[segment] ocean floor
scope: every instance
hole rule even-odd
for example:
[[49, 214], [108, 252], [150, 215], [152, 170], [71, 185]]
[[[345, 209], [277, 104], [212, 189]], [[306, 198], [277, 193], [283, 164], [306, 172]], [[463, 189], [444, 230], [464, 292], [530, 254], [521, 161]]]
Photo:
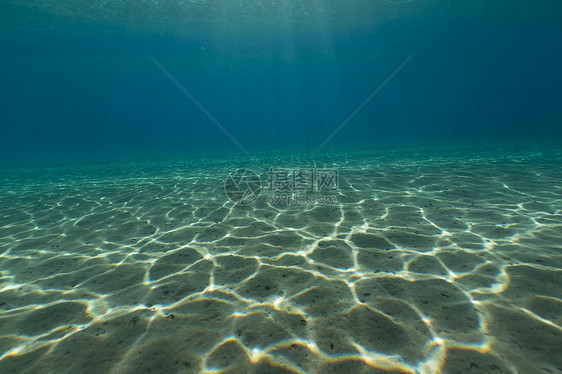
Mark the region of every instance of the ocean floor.
[[[521, 373], [562, 373], [562, 149], [492, 148], [477, 149], [334, 152], [312, 158], [304, 154], [241, 156], [211, 156], [30, 168], [5, 168], [0, 173], [0, 372], [5, 373]], [[307, 199], [290, 200], [301, 193], [290, 189], [287, 202], [267, 185], [270, 168], [293, 175], [296, 170], [337, 171], [337, 186], [302, 193]], [[230, 172], [243, 167], [255, 172], [263, 184], [249, 203], [236, 205], [224, 191]], [[323, 203], [309, 202], [314, 193], [321, 194]]]

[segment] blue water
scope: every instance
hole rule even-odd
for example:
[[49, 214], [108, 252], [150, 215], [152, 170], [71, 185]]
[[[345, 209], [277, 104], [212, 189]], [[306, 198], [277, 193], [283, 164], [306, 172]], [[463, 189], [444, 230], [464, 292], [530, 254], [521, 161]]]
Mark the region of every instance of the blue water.
[[552, 1], [469, 1], [353, 1], [343, 4], [333, 1], [275, 2], [268, 11], [249, 1], [246, 6], [219, 2], [181, 7], [172, 2], [138, 5], [116, 2], [106, 9], [77, 2], [1, 2], [0, 111], [3, 133], [0, 139], [0, 151], [4, 156], [35, 157], [58, 154], [156, 153], [164, 152], [241, 151], [148, 57], [148, 52], [165, 67], [246, 150], [301, 148], [316, 150], [409, 56], [416, 54], [331, 140], [327, 147], [403, 144], [431, 145], [464, 142], [493, 142], [559, 140], [561, 135], [562, 37], [562, 5]]

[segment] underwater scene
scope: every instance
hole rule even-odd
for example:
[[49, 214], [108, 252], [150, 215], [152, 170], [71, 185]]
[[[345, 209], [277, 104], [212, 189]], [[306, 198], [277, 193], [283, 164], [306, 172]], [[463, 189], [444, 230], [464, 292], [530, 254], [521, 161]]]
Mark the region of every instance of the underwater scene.
[[550, 0], [90, 0], [0, 0], [0, 373], [376, 373], [380, 374], [487, 373], [562, 373], [562, 2]]

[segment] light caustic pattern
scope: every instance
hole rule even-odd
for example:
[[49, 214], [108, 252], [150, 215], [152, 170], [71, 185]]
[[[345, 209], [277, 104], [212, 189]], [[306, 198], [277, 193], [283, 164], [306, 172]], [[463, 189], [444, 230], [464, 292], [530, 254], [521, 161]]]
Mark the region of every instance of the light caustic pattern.
[[[263, 195], [250, 206], [236, 206], [224, 195], [223, 182], [230, 171], [243, 165], [243, 159], [128, 164], [126, 173], [108, 167], [52, 170], [40, 181], [32, 169], [27, 178], [21, 171], [2, 186], [0, 197], [0, 364], [5, 372], [195, 372], [388, 373], [485, 372], [562, 372], [562, 165], [555, 159], [548, 162], [532, 156], [500, 160], [491, 157], [435, 159], [360, 155], [338, 155], [316, 163], [340, 169], [338, 205], [271, 206]], [[260, 172], [272, 166], [311, 166], [306, 160], [265, 158], [246, 166]]]

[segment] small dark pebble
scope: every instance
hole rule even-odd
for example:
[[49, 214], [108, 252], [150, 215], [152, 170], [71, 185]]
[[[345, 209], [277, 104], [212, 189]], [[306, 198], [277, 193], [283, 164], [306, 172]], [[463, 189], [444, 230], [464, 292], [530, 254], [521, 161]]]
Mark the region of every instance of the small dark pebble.
[[305, 319], [301, 319], [300, 321], [300, 325], [302, 326], [306, 326], [307, 325], [307, 321]]
[[472, 362], [470, 364], [471, 369], [473, 367], [479, 368], [479, 367], [476, 363]]
[[330, 347], [333, 351], [334, 347], [334, 344], [332, 343], [331, 342]]
[[175, 317], [173, 314], [169, 314], [166, 318], [170, 319], [168, 320], [173, 320]]
[[297, 348], [297, 344], [291, 344], [290, 348], [288, 349], [292, 350]]

